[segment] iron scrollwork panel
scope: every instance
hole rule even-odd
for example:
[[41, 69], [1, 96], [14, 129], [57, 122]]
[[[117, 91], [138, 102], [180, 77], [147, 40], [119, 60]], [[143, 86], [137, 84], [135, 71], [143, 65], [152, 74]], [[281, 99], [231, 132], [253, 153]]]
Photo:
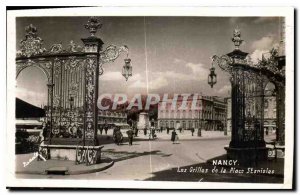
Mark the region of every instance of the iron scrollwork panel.
[[125, 45], [120, 47], [114, 45], [110, 45], [104, 50], [99, 53], [99, 75], [101, 75], [103, 74], [103, 70], [102, 66], [104, 63], [113, 62], [118, 58], [121, 53], [122, 52], [126, 52], [128, 57], [129, 48]]
[[249, 71], [244, 75], [246, 75], [245, 79], [246, 83], [245, 90], [245, 120], [247, 125], [245, 126], [245, 130], [244, 141], [252, 141], [260, 142], [264, 140], [263, 136], [264, 112], [264, 90], [265, 84], [267, 80], [263, 75]]
[[30, 57], [36, 55], [42, 54], [46, 52], [46, 50], [43, 46], [43, 40], [39, 37], [38, 36], [37, 32], [37, 28], [31, 24], [25, 28], [26, 33], [24, 39], [20, 41], [20, 50], [17, 51], [17, 57]]
[[89, 146], [85, 147], [77, 146], [76, 151], [76, 156], [75, 163], [77, 164], [81, 164], [92, 165], [100, 162], [101, 154], [101, 148], [93, 147], [94, 146]]
[[98, 127], [95, 127], [95, 120], [97, 120], [94, 116], [98, 113], [95, 113], [96, 101], [96, 87], [97, 87], [96, 83], [98, 78], [96, 77], [97, 67], [97, 56], [92, 55], [88, 56], [87, 55], [86, 63], [85, 78], [86, 82], [85, 86], [86, 90], [85, 97], [85, 126], [86, 124], [85, 131], [85, 139], [92, 140], [94, 139], [95, 133], [95, 129]]
[[212, 63], [215, 68], [217, 65], [223, 70], [231, 74], [232, 74], [233, 68], [232, 69], [233, 60], [232, 58], [226, 55], [224, 55], [220, 57], [219, 57], [215, 55], [212, 58]]
[[84, 87], [82, 82], [83, 78], [84, 59], [72, 56], [62, 59], [56, 58], [54, 61], [54, 65], [53, 76], [54, 80], [53, 99], [53, 109], [52, 116], [53, 120], [52, 131], [55, 137], [72, 137], [81, 138], [83, 134], [83, 101]]
[[244, 120], [244, 104], [245, 104], [244, 100], [243, 96], [244, 97], [243, 91], [245, 83], [244, 82], [244, 73], [242, 70], [238, 69], [233, 69], [232, 72], [233, 81], [235, 81], [231, 84], [233, 84], [234, 96], [232, 101], [234, 102], [235, 106], [235, 116], [231, 116], [235, 118], [235, 127], [236, 137], [239, 142], [241, 142], [243, 139], [245, 125]]

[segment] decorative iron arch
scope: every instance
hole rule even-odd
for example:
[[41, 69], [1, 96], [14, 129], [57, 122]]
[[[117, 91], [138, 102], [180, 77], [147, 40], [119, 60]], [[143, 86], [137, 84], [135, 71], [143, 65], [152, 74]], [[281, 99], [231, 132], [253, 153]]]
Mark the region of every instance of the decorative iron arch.
[[48, 82], [50, 81], [51, 77], [51, 62], [47, 62], [49, 63], [47, 65], [43, 65], [39, 63], [37, 63], [31, 60], [26, 61], [25, 63], [21, 63], [17, 62], [16, 76], [16, 80], [17, 79], [21, 72], [27, 68], [31, 67], [35, 67], [42, 71], [46, 77]]

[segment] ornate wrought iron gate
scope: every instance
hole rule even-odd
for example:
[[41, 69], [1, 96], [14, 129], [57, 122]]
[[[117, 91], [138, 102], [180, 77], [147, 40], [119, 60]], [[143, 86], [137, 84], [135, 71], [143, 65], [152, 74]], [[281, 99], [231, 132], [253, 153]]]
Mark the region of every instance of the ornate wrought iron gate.
[[264, 120], [264, 89], [267, 83], [268, 83], [268, 79], [263, 75], [252, 71], [246, 67], [247, 61], [246, 59], [247, 53], [242, 52], [237, 50], [221, 57], [214, 56], [213, 63], [217, 64], [224, 70], [230, 73], [230, 80], [232, 88], [231, 102], [232, 110], [232, 140], [229, 146], [236, 147], [260, 147], [265, 145], [264, 140], [263, 126]]
[[[230, 74], [230, 80], [232, 89], [231, 94], [232, 136], [230, 144], [227, 149], [227, 153], [230, 158], [239, 159], [246, 161], [253, 160], [253, 156], [256, 160], [267, 158], [267, 151], [264, 139], [264, 106], [265, 88], [268, 82], [271, 82], [275, 84], [277, 96], [277, 127], [281, 127], [280, 131], [281, 136], [279, 136], [278, 141], [284, 143], [284, 127], [281, 122], [284, 121], [284, 106], [285, 80], [284, 57], [281, 61], [276, 50], [271, 50], [271, 56], [268, 60], [264, 59], [257, 64], [253, 64], [249, 58], [247, 53], [240, 50], [239, 47], [242, 42], [240, 30], [236, 29], [232, 40], [236, 48], [232, 52], [220, 57], [214, 56], [210, 75], [209, 76], [209, 83], [212, 87], [216, 82], [216, 75], [214, 72], [214, 66], [218, 65], [223, 70]], [[279, 132], [277, 128], [277, 133]]]
[[94, 35], [101, 26], [97, 18], [91, 17], [85, 27], [90, 33], [90, 37], [82, 39], [83, 46], [78, 46], [75, 42], [71, 40], [69, 45], [65, 48], [60, 44], [53, 44], [49, 50], [43, 47], [43, 40], [38, 35], [37, 28], [31, 25], [25, 28], [26, 33], [25, 37], [20, 43], [20, 49], [17, 53], [16, 62], [17, 66], [16, 74], [17, 78], [21, 71], [28, 67], [34, 66], [40, 68], [47, 77], [48, 83], [48, 104], [46, 112], [46, 117], [49, 130], [47, 144], [70, 144], [75, 145], [81, 142], [84, 145], [98, 145], [96, 137], [97, 130], [98, 110], [97, 105], [99, 76], [103, 74], [102, 64], [109, 62], [113, 62], [119, 56], [121, 52], [126, 52], [127, 56], [122, 72], [123, 75], [127, 80], [131, 73], [132, 68], [128, 56], [128, 46], [124, 46], [118, 47], [114, 45], [110, 45], [104, 50], [102, 49], [103, 41]]

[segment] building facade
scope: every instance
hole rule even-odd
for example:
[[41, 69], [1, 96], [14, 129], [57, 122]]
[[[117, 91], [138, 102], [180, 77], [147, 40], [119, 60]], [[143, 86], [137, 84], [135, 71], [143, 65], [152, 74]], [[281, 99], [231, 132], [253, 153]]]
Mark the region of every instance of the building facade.
[[[224, 130], [226, 119], [226, 105], [224, 99], [213, 96], [191, 95], [186, 99], [179, 95], [177, 100], [169, 99], [165, 101], [160, 101], [158, 104], [158, 128], [171, 128], [180, 129], [178, 128], [186, 129], [190, 129], [194, 128], [196, 129], [200, 128], [206, 130]], [[183, 108], [183, 104], [187, 105]]]
[[118, 124], [127, 124], [127, 114], [126, 112], [116, 111], [107, 111], [99, 110], [98, 113], [98, 125], [102, 125], [109, 124], [107, 125]]

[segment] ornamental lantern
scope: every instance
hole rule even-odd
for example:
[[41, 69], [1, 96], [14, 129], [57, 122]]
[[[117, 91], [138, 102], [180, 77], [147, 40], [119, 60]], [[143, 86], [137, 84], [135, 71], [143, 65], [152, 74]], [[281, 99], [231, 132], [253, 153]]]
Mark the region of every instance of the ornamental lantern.
[[213, 87], [213, 85], [217, 83], [217, 76], [215, 72], [215, 68], [212, 66], [210, 69], [210, 74], [208, 76], [208, 83], [211, 87], [212, 89]]
[[124, 58], [125, 64], [123, 67], [122, 71], [122, 75], [125, 77], [126, 81], [127, 81], [130, 76], [132, 76], [132, 72], [131, 59], [127, 58], [125, 60]]

